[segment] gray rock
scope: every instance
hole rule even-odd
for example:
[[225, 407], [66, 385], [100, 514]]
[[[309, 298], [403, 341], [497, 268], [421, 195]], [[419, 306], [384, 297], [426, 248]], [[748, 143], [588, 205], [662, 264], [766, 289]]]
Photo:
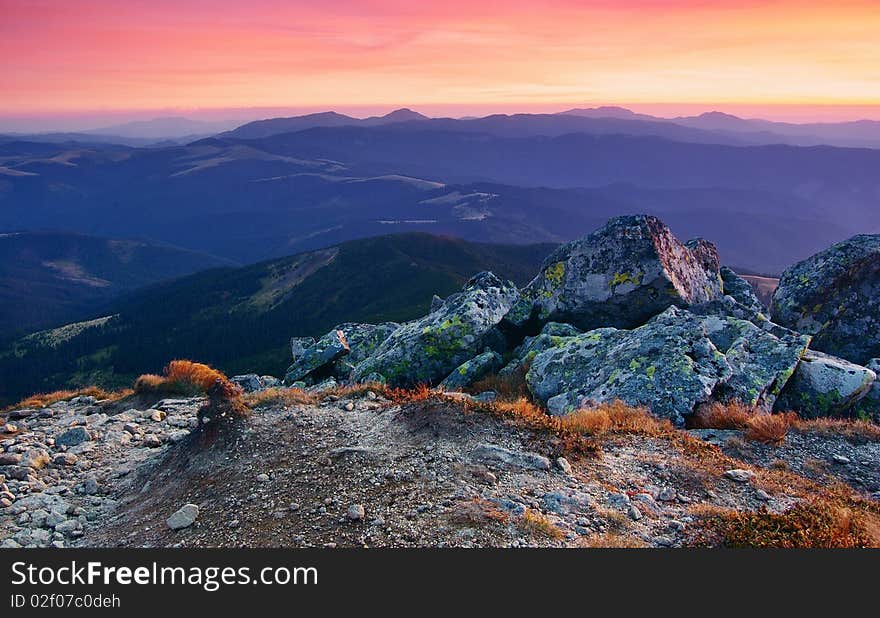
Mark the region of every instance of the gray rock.
[[705, 241], [695, 241], [690, 248], [679, 242], [662, 222], [653, 216], [639, 215], [613, 218], [603, 227], [589, 236], [563, 245], [547, 258], [541, 271], [523, 292], [524, 302], [519, 304], [507, 319], [514, 327], [530, 320], [567, 322], [583, 329], [603, 327], [632, 328], [642, 324], [671, 305], [685, 306], [708, 301], [721, 296], [722, 284], [715, 247]]
[[365, 516], [365, 509], [363, 505], [359, 504], [354, 504], [348, 507], [347, 514], [346, 514], [348, 519], [352, 521], [360, 521], [364, 520]]
[[312, 337], [292, 337], [290, 341], [292, 360], [295, 360], [299, 358], [305, 350], [314, 345], [316, 340]]
[[55, 526], [55, 532], [69, 536], [71, 536], [82, 529], [82, 524], [77, 519], [69, 519], [60, 523]]
[[878, 375], [872, 370], [820, 352], [810, 350], [803, 356], [792, 377], [786, 385], [776, 403], [775, 408], [779, 411], [793, 410], [805, 418], [845, 415], [850, 414], [856, 403], [870, 391]]
[[502, 364], [502, 357], [496, 352], [487, 350], [462, 364], [446, 377], [439, 386], [443, 389], [449, 391], [459, 390], [472, 384], [489, 374], [498, 370]]
[[0, 466], [17, 466], [22, 460], [22, 455], [15, 453], [0, 453]]
[[771, 316], [774, 321], [782, 325], [813, 336], [812, 349], [841, 357], [855, 363], [863, 364], [875, 357], [880, 357], [880, 235], [859, 235], [835, 245], [793, 266], [784, 272], [772, 299]]
[[66, 431], [55, 438], [55, 446], [67, 446], [69, 447], [76, 446], [92, 439], [89, 432], [85, 427], [77, 426]]
[[546, 493], [542, 497], [542, 504], [545, 510], [560, 515], [568, 515], [576, 513], [584, 513], [589, 511], [595, 506], [592, 499], [587, 493], [572, 489], [567, 488]]
[[[853, 406], [851, 416], [865, 420], [871, 420], [876, 423], [880, 423], [880, 379], [877, 379], [872, 385], [868, 392]], [[868, 361], [866, 368], [872, 371], [880, 377], [880, 359], [875, 358]]]
[[528, 452], [515, 451], [495, 445], [489, 444], [481, 444], [473, 452], [474, 457], [480, 459], [496, 460], [515, 467], [540, 470], [550, 470], [551, 464], [549, 459], [536, 453]]
[[199, 507], [194, 504], [186, 504], [168, 518], [166, 522], [169, 527], [173, 530], [177, 530], [186, 528], [194, 524], [199, 515]]
[[564, 474], [569, 475], [572, 473], [572, 469], [571, 465], [568, 460], [564, 457], [559, 457], [555, 460], [557, 465]]
[[724, 294], [731, 297], [738, 303], [756, 314], [761, 314], [766, 310], [757, 297], [751, 285], [732, 270], [725, 266], [721, 266], [720, 272]]
[[437, 384], [463, 363], [483, 351], [487, 338], [496, 335], [494, 328], [508, 312], [518, 297], [518, 292], [514, 284], [500, 279], [491, 273], [483, 272], [468, 281], [462, 293], [453, 299], [447, 299], [441, 308], [427, 316], [403, 325], [387, 338], [373, 354], [358, 365], [352, 375], [354, 381], [361, 382], [372, 374], [383, 375], [392, 386], [409, 386], [422, 383]]
[[230, 381], [239, 386], [245, 393], [257, 392], [263, 390], [264, 386], [259, 375], [255, 374], [245, 374], [243, 375], [237, 375], [230, 378]]
[[316, 343], [302, 352], [287, 370], [284, 380], [284, 384], [291, 384], [308, 376], [317, 370], [328, 366], [339, 358], [349, 353], [350, 349], [344, 333], [339, 330], [334, 330], [320, 338]]
[[739, 483], [746, 483], [750, 481], [755, 475], [754, 473], [748, 470], [740, 469], [731, 469], [724, 472], [724, 476], [729, 479]]
[[526, 376], [528, 387], [535, 398], [546, 404], [551, 414], [562, 415], [583, 407], [619, 399], [631, 405], [647, 405], [656, 414], [681, 425], [697, 404], [707, 401], [718, 384], [727, 381], [732, 375], [731, 366], [705, 333], [701, 317], [671, 306], [647, 324], [631, 331], [608, 328], [598, 329], [570, 338], [562, 338], [559, 344], [535, 356]]
[[737, 401], [768, 411], [772, 409], [777, 398], [795, 371], [802, 356], [806, 353], [810, 338], [786, 329], [780, 329], [773, 334], [749, 321], [727, 316], [705, 315], [702, 321], [706, 334], [720, 352], [724, 355], [732, 371], [731, 376], [717, 388], [714, 397], [723, 401]]
[[335, 329], [344, 333], [350, 349], [349, 353], [334, 363], [333, 374], [337, 380], [348, 380], [355, 366], [367, 358], [395, 331], [399, 328], [400, 324], [392, 322], [388, 322], [377, 325], [360, 323], [346, 323], [338, 325]]

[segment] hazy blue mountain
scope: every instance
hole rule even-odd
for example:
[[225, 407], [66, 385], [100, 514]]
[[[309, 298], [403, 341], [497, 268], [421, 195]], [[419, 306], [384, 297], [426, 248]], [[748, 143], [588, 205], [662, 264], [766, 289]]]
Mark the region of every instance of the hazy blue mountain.
[[80, 318], [123, 293], [151, 283], [192, 273], [196, 271], [230, 263], [218, 258], [161, 244], [132, 240], [114, 240], [61, 232], [21, 232], [0, 234], [0, 338]]
[[[384, 126], [319, 128], [254, 140], [211, 138], [183, 146], [147, 149], [100, 145], [73, 148], [42, 143], [11, 142], [0, 146], [0, 231], [27, 229], [63, 229], [114, 237], [138, 236], [246, 262], [318, 248], [352, 239], [398, 231], [424, 231], [492, 242], [560, 242], [588, 232], [610, 216], [647, 211], [686, 226], [687, 234], [713, 237], [729, 262], [761, 272], [777, 272], [814, 249], [856, 233], [878, 231], [880, 219], [873, 196], [878, 195], [880, 151], [836, 148], [738, 147], [677, 142], [649, 137], [570, 135], [547, 137], [509, 138], [469, 132], [406, 129], [417, 122]], [[778, 237], [766, 244], [759, 241], [771, 228]]]
[[536, 272], [554, 245], [487, 245], [421, 234], [405, 234], [355, 241], [334, 247], [239, 268], [217, 268], [142, 289], [105, 307], [90, 321], [28, 336], [0, 348], [0, 376], [16, 375], [14, 380], [0, 379], [0, 406], [27, 394], [78, 384], [128, 385], [139, 373], [159, 371], [170, 359], [183, 357], [208, 362], [228, 372], [256, 371], [281, 375], [289, 362], [289, 337], [296, 335], [320, 335], [339, 323], [347, 321], [381, 322], [409, 320], [428, 311], [433, 294], [445, 296], [458, 290], [474, 273], [488, 269], [523, 286]]
[[212, 122], [196, 120], [183, 117], [163, 117], [147, 120], [133, 121], [101, 128], [83, 131], [88, 134], [110, 135], [128, 138], [140, 138], [153, 140], [168, 139], [188, 139], [192, 140], [215, 134], [234, 126], [234, 122]]

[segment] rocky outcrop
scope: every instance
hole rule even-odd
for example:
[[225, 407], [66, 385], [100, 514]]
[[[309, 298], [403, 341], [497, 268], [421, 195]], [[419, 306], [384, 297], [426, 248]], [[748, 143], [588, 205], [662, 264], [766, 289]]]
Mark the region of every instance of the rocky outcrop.
[[437, 384], [463, 363], [473, 358], [483, 350], [487, 341], [497, 334], [495, 328], [517, 300], [519, 295], [515, 285], [488, 272], [483, 272], [469, 280], [461, 293], [446, 299], [437, 310], [420, 319], [404, 324], [392, 334], [366, 359], [355, 368], [352, 377], [355, 381], [363, 381], [368, 375], [379, 375], [395, 387], [424, 383]]
[[288, 369], [285, 375], [284, 382], [289, 385], [302, 380], [317, 371], [330, 365], [336, 360], [349, 353], [350, 349], [344, 333], [340, 330], [334, 330], [319, 339], [316, 343], [305, 350], [300, 355]]
[[620, 217], [610, 220], [603, 228], [584, 238], [563, 245], [546, 260], [541, 271], [523, 292], [523, 299], [506, 320], [513, 328], [535, 320], [566, 322], [583, 329], [611, 326], [619, 328], [632, 328], [642, 324], [671, 305], [684, 307], [718, 298], [723, 294], [717, 253], [711, 244], [702, 240], [694, 241], [691, 249], [681, 243], [659, 219], [647, 215]]
[[[859, 400], [852, 410], [852, 415], [863, 420], [871, 420], [880, 424], [880, 380], [877, 379], [863, 398]], [[874, 372], [880, 379], [880, 363], [880, 358], [873, 358], [866, 364], [866, 368]]]
[[795, 265], [783, 274], [772, 300], [771, 317], [777, 323], [813, 336], [812, 348], [857, 363], [866, 363], [872, 358], [880, 356], [880, 235], [859, 235], [831, 247]]
[[870, 391], [878, 375], [870, 369], [849, 362], [843, 359], [810, 350], [804, 356], [776, 403], [777, 410], [793, 410], [805, 418], [848, 415], [858, 401]]
[[700, 317], [675, 307], [671, 307], [644, 325], [631, 331], [612, 328], [601, 328], [572, 337], [561, 337], [556, 346], [535, 356], [527, 375], [528, 387], [534, 396], [546, 405], [551, 414], [559, 415], [572, 412], [579, 408], [619, 399], [631, 405], [647, 405], [656, 414], [682, 424], [696, 405], [709, 400], [717, 385], [729, 379], [732, 373], [729, 363], [706, 335]]
[[338, 381], [348, 380], [356, 364], [368, 357], [392, 333], [400, 326], [396, 323], [389, 322], [377, 325], [358, 323], [348, 323], [340, 324], [313, 344], [301, 351], [287, 371], [284, 382], [289, 385], [299, 381], [305, 381], [308, 385], [331, 377]]
[[720, 273], [722, 280], [723, 291], [725, 295], [731, 297], [738, 303], [754, 313], [763, 315], [765, 309], [755, 293], [751, 285], [732, 270], [725, 266], [720, 267]]
[[492, 372], [496, 371], [502, 366], [502, 358], [498, 353], [491, 350], [486, 351], [461, 365], [446, 377], [439, 386], [443, 389], [449, 391], [458, 390], [469, 386]]
[[557, 338], [548, 349], [536, 355], [527, 374], [528, 386], [535, 397], [545, 403], [552, 414], [565, 414], [582, 407], [619, 399], [632, 405], [646, 405], [657, 415], [681, 425], [698, 404], [714, 399], [743, 401], [769, 410], [805, 351], [809, 338], [794, 334], [781, 339], [747, 321], [725, 316], [703, 316], [671, 307], [645, 325], [634, 330], [598, 329], [574, 336]]

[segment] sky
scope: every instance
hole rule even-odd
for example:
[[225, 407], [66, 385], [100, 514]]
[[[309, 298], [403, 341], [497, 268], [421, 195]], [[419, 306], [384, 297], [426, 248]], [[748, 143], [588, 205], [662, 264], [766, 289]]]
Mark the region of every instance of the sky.
[[493, 112], [546, 111], [607, 104], [624, 105], [641, 112], [672, 116], [716, 109], [745, 116], [797, 121], [880, 118], [880, 0], [503, 0], [387, 1], [355, 0], [0, 0], [0, 116], [7, 121], [95, 124], [161, 115], [219, 118], [258, 114], [255, 108], [312, 111], [331, 109], [362, 116], [407, 106], [432, 115], [474, 115]]

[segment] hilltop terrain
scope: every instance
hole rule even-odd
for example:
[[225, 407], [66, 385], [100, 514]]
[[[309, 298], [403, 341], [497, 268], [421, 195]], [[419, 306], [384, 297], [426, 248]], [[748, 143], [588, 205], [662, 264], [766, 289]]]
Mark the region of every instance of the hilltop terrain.
[[[252, 373], [228, 377], [210, 367], [187, 361], [171, 361], [162, 375], [142, 375], [128, 391], [63, 392], [32, 397], [11, 407], [0, 423], [0, 515], [6, 526], [4, 546], [498, 546], [659, 547], [681, 546], [880, 547], [880, 425], [880, 339], [875, 337], [880, 263], [880, 236], [860, 235], [828, 248], [785, 271], [766, 311], [747, 282], [721, 263], [714, 245], [701, 238], [681, 243], [658, 218], [642, 215], [611, 219], [597, 232], [552, 250], [529, 283], [522, 286], [484, 270], [407, 322], [340, 323], [318, 338], [292, 332], [292, 361], [283, 378]], [[342, 245], [315, 273], [344, 261], [343, 255], [375, 240]], [[319, 252], [286, 263], [298, 274], [311, 271]], [[435, 251], [476, 251], [460, 242], [432, 240]], [[405, 237], [391, 240], [422, 247], [426, 239]]]

